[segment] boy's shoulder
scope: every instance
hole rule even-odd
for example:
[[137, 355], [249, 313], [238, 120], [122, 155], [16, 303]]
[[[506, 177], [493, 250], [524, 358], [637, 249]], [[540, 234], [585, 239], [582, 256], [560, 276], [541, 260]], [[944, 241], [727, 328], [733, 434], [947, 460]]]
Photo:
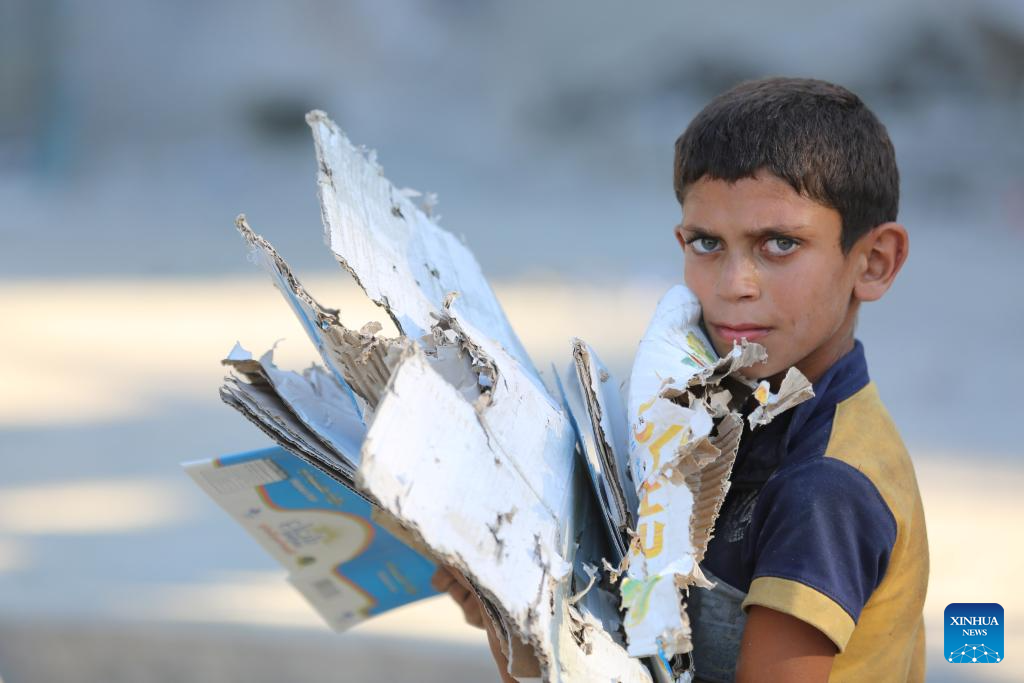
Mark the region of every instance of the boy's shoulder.
[[[895, 425], [881, 399], [876, 385], [869, 379], [862, 346], [857, 341], [855, 349], [841, 359], [815, 385], [816, 397], [794, 409], [786, 435], [782, 462], [762, 488], [751, 521], [746, 550], [752, 567], [750, 587], [742, 608], [757, 604], [785, 612], [815, 626], [832, 639], [841, 654], [832, 671], [843, 680], [879, 680], [878, 671], [901, 671], [900, 679], [919, 680], [923, 667], [923, 643], [920, 624], [929, 571], [927, 537], [922, 504], [912, 461]], [[889, 653], [873, 675], [860, 675], [872, 667], [880, 648]]]
[[868, 373], [863, 348], [858, 340], [853, 349], [830, 368], [814, 385], [815, 397], [794, 409], [779, 445], [779, 464], [761, 489], [750, 518], [744, 554], [750, 565], [750, 588], [743, 607], [759, 604], [792, 614], [819, 628], [843, 651], [870, 597], [886, 578], [904, 572], [909, 550], [906, 540], [913, 536], [923, 541], [924, 535], [907, 532], [923, 528], [920, 498], [909, 454]]
[[847, 486], [860, 495], [869, 495], [872, 491], [883, 500], [895, 521], [909, 516], [920, 503], [916, 477], [910, 456], [897, 427], [881, 398], [876, 384], [869, 378], [863, 345], [857, 340], [853, 349], [833, 365], [815, 386], [816, 397], [808, 405], [798, 407], [787, 432], [787, 452], [776, 474], [776, 485], [784, 484], [840, 489]]
[[893, 420], [881, 400], [877, 386], [870, 381], [865, 387], [836, 406], [829, 440], [824, 455], [840, 461], [861, 472], [873, 483], [897, 519], [908, 517], [920, 501], [914, 468], [908, 451]]

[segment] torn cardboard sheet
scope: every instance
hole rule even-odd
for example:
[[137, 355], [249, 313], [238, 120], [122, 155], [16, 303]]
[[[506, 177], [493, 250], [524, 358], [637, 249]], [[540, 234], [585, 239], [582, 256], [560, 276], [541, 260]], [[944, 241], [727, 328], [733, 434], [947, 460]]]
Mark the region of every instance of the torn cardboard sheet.
[[274, 390], [273, 385], [257, 371], [226, 377], [220, 392], [222, 400], [249, 420], [280, 445], [322, 470], [342, 483], [351, 486], [355, 473], [355, 466], [345, 455], [336, 451], [322, 438], [303, 423]]
[[600, 514], [607, 524], [615, 562], [620, 562], [627, 552], [629, 534], [635, 527], [638, 504], [635, 487], [630, 475], [626, 411], [616, 383], [593, 349], [582, 340], [576, 338], [572, 340], [574, 362], [563, 378], [554, 373], [577, 434], [600, 508]]
[[638, 522], [621, 590], [629, 652], [635, 656], [669, 657], [692, 650], [689, 623], [679, 592], [692, 584], [709, 586], [699, 568], [726, 492], [743, 428], [739, 409], [755, 390], [761, 389], [757, 414], [750, 424], [765, 424], [776, 415], [813, 395], [808, 381], [792, 368], [776, 396], [742, 377], [737, 372], [767, 358], [762, 346], [741, 341], [726, 357], [718, 359], [699, 325], [701, 309], [695, 297], [683, 286], [675, 286], [664, 295], [639, 346], [630, 381], [629, 397], [630, 433], [630, 461], [639, 499]]
[[358, 465], [359, 454], [366, 428], [355, 405], [346, 389], [331, 375], [316, 365], [309, 367], [300, 374], [279, 369], [273, 362], [273, 351], [268, 351], [257, 361], [237, 343], [235, 347], [223, 362], [247, 378], [250, 384], [269, 385], [297, 419], [336, 453], [354, 466]]
[[[314, 111], [308, 118], [317, 146], [321, 203], [329, 245], [341, 263], [410, 341], [374, 383], [375, 392], [357, 392], [370, 409], [357, 480], [362, 490], [431, 549], [432, 554], [460, 569], [495, 606], [514, 637], [532, 646], [545, 680], [650, 680], [645, 668], [610, 638], [592, 637], [588, 655], [574, 636], [567, 610], [569, 597], [576, 591], [572, 570], [580, 526], [588, 522], [572, 515], [581, 496], [590, 494], [576, 475], [575, 435], [564, 413], [541, 382], [475, 260], [463, 244], [437, 226], [384, 178], [372, 155], [355, 148], [323, 114]], [[272, 260], [285, 292], [315, 324], [313, 337], [328, 337], [319, 331], [339, 323], [313, 304], [268, 248], [248, 233], [246, 238]], [[335, 362], [339, 375], [355, 389], [359, 385], [347, 363]], [[388, 375], [384, 390], [378, 381]]]
[[782, 380], [778, 393], [771, 393], [767, 381], [762, 381], [755, 390], [754, 395], [759, 405], [748, 415], [748, 421], [752, 427], [767, 424], [777, 415], [812, 397], [814, 391], [803, 375], [795, 368], [790, 368]]
[[[584, 489], [572, 485], [572, 434], [567, 424], [550, 413], [548, 421], [533, 421], [530, 433], [519, 433], [516, 438], [490, 428], [491, 421], [431, 367], [418, 347], [411, 347], [394, 374], [367, 435], [358, 477], [359, 485], [374, 496], [381, 505], [421, 537], [437, 558], [461, 571], [499, 611], [515, 637], [530, 644], [546, 680], [649, 680], [646, 670], [608, 637], [608, 643], [587, 653], [573, 636], [567, 613], [575, 542], [568, 524], [576, 521], [567, 509], [555, 510]], [[534, 488], [520, 470], [525, 457], [514, 457], [523, 441], [563, 455], [562, 477], [551, 476], [545, 488]], [[527, 406], [525, 398], [502, 394], [490, 408], [503, 404]]]
[[338, 127], [322, 111], [312, 111], [305, 117], [313, 132], [319, 169], [318, 181], [326, 241], [338, 260], [357, 280], [369, 297], [387, 310], [402, 333], [411, 338], [419, 338], [428, 332], [434, 321], [433, 315], [444, 309], [444, 300], [452, 292], [459, 292], [458, 319], [478, 330], [483, 330], [523, 367], [528, 374], [536, 375], [531, 362], [474, 257], [455, 236], [439, 227], [407, 197], [409, 192], [397, 189], [384, 176], [375, 154], [355, 147]]
[[236, 219], [236, 227], [251, 248], [250, 258], [265, 269], [272, 277], [275, 285], [299, 319], [327, 367], [332, 370], [336, 378], [350, 394], [354, 391], [353, 401], [362, 414], [376, 405], [400, 352], [399, 340], [376, 335], [383, 328], [378, 321], [369, 322], [359, 331], [351, 330], [341, 323], [338, 310], [321, 306], [308, 292], [294, 275], [286, 262], [266, 240], [251, 229], [243, 214]]
[[[403, 347], [408, 341], [406, 337], [391, 338], [379, 336], [382, 325], [376, 321], [367, 322], [358, 332], [348, 328], [341, 322], [338, 310], [324, 307], [303, 287], [286, 262], [264, 238], [253, 231], [244, 216], [236, 218], [236, 227], [252, 249], [250, 258], [268, 271], [277, 287], [298, 317], [311, 340], [343, 389], [350, 395], [364, 422], [369, 421], [392, 372]], [[445, 312], [434, 316], [436, 320], [430, 331], [419, 340], [434, 366], [470, 399], [478, 398], [482, 388], [490, 385], [493, 373], [471, 348], [464, 347], [450, 317]]]

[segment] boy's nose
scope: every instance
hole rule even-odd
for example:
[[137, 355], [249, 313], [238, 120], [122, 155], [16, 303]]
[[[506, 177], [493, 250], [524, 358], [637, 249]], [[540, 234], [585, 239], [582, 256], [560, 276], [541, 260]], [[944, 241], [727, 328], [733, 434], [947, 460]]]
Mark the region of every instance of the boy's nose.
[[718, 280], [718, 294], [723, 299], [732, 301], [757, 299], [760, 293], [759, 274], [756, 265], [751, 258], [733, 257], [724, 260]]

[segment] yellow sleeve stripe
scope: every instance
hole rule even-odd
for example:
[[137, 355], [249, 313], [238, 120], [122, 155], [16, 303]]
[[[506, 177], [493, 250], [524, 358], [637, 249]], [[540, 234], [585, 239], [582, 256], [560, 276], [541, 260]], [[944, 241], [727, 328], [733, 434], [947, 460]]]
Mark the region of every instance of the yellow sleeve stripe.
[[824, 594], [800, 582], [776, 577], [765, 576], [754, 579], [747, 596], [741, 606], [745, 612], [749, 606], [760, 605], [793, 616], [813, 626], [822, 632], [835, 643], [839, 652], [843, 652], [855, 626], [855, 622], [840, 605]]

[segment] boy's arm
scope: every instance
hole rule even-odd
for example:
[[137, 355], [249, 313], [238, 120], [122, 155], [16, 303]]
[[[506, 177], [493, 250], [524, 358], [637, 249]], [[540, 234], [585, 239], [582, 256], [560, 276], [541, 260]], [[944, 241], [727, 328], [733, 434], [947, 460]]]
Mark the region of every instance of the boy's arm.
[[828, 678], [837, 649], [835, 645], [824, 633], [797, 618], [761, 605], [754, 605], [750, 608], [744, 629], [737, 664], [736, 683], [824, 683]]

